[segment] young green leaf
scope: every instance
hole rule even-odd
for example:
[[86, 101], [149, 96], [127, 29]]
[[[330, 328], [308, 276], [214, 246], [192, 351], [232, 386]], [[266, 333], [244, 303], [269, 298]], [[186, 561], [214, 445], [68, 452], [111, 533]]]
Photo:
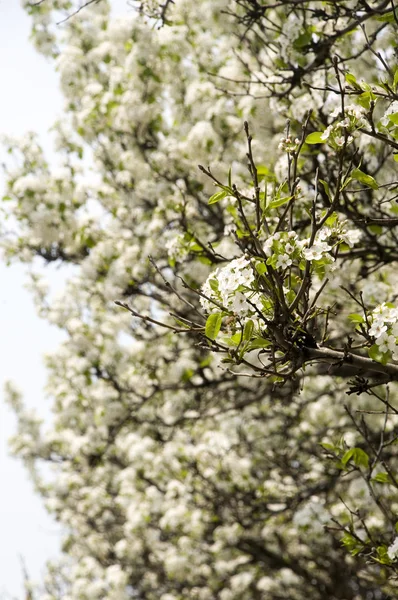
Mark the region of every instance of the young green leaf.
[[396, 113], [389, 114], [388, 117], [389, 121], [395, 125], [398, 125], [398, 112], [394, 112]]
[[208, 202], [209, 206], [211, 204], [214, 204], [225, 198], [228, 195], [226, 191], [224, 190], [220, 190], [222, 191], [217, 192], [211, 196]]
[[365, 185], [373, 189], [377, 190], [379, 186], [374, 178], [364, 173], [359, 169], [354, 169], [351, 174], [351, 177], [356, 180]]
[[266, 271], [266, 265], [262, 262], [258, 262], [260, 263], [256, 263], [255, 268], [257, 272], [259, 275], [263, 275]]
[[268, 167], [264, 165], [258, 165], [257, 168], [257, 173], [259, 176], [263, 175], [268, 175], [270, 172]]
[[322, 139], [323, 132], [319, 131], [318, 132], [314, 132], [308, 135], [304, 142], [307, 144], [321, 144], [325, 142], [326, 141]]
[[366, 452], [359, 448], [352, 448], [346, 452], [341, 460], [342, 464], [345, 466], [352, 460], [354, 464], [358, 467], [362, 466], [367, 468], [369, 464], [369, 457]]
[[375, 361], [380, 363], [385, 364], [388, 362], [389, 354], [387, 353], [382, 353], [378, 345], [376, 344], [375, 344], [368, 349], [368, 354], [371, 359]]
[[322, 180], [319, 180], [319, 181], [322, 185], [330, 201], [331, 200], [332, 202], [332, 198], [330, 190], [329, 185], [326, 181]]
[[207, 319], [205, 326], [205, 336], [211, 340], [215, 340], [220, 330], [222, 321], [222, 313], [212, 313]]
[[336, 453], [336, 450], [338, 450], [335, 445], [325, 442], [321, 442], [320, 445], [323, 448], [327, 451], [332, 453]]
[[289, 197], [279, 198], [274, 200], [269, 203], [267, 208], [270, 209], [278, 208], [279, 207], [285, 204], [291, 200], [292, 198], [292, 196], [287, 196]]
[[244, 327], [243, 334], [243, 340], [248, 341], [250, 340], [253, 332], [254, 326], [254, 324], [252, 320], [250, 318], [246, 323]]
[[358, 83], [354, 75], [350, 73], [347, 73], [345, 76], [346, 82], [355, 88], [355, 89], [360, 90], [362, 89], [360, 85]]
[[383, 484], [384, 483], [392, 483], [390, 476], [385, 472], [380, 472], [382, 473], [378, 473], [374, 478], [373, 476], [372, 481]]
[[348, 315], [349, 320], [354, 323], [362, 323], [364, 322], [364, 318], [362, 315], [355, 313], [353, 313]]
[[249, 344], [247, 348], [248, 352], [249, 351], [256, 349], [266, 348], [272, 345], [271, 341], [261, 337], [260, 337], [253, 339]]

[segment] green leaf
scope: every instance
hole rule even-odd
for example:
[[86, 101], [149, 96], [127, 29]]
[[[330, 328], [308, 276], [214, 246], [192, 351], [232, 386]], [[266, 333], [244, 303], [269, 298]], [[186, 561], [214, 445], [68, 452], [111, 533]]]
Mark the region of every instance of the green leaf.
[[326, 450], [330, 452], [335, 453], [336, 451], [336, 446], [332, 444], [324, 442], [320, 443], [320, 446]]
[[256, 263], [255, 268], [257, 272], [259, 275], [263, 275], [266, 271], [266, 266], [264, 263], [260, 262], [258, 263]]
[[273, 256], [267, 258], [266, 264], [271, 266], [271, 267], [275, 269], [278, 258], [276, 254], [271, 255]]
[[354, 75], [350, 73], [347, 73], [345, 76], [346, 82], [351, 85], [355, 88], [358, 89], [362, 89], [360, 85], [358, 83]]
[[229, 168], [228, 177], [228, 185], [231, 189], [232, 187], [232, 167]]
[[393, 155], [393, 160], [396, 162], [398, 162], [398, 153], [397, 153]]
[[376, 344], [375, 344], [368, 349], [368, 354], [371, 359], [375, 361], [383, 364], [387, 364], [389, 356], [389, 353], [382, 353], [378, 345]]
[[348, 317], [352, 323], [362, 323], [364, 322], [364, 318], [362, 315], [355, 313], [351, 313], [353, 314], [349, 314]]
[[225, 198], [228, 195], [226, 191], [224, 190], [217, 192], [211, 196], [208, 202], [209, 206], [211, 204], [214, 204]]
[[361, 106], [367, 110], [371, 109], [370, 108], [371, 102], [374, 101], [373, 94], [370, 92], [366, 91], [357, 97], [357, 103]]
[[363, 466], [363, 467], [367, 468], [369, 464], [369, 457], [366, 452], [359, 448], [352, 448], [347, 451], [344, 455], [341, 460], [342, 464], [345, 466], [352, 460], [357, 467]]
[[396, 89], [398, 85], [398, 68], [395, 70], [393, 83], [394, 89]]
[[322, 180], [319, 180], [319, 181], [322, 185], [330, 201], [331, 200], [332, 202], [332, 198], [330, 190], [329, 185], [326, 181]]
[[356, 180], [365, 185], [373, 189], [377, 190], [379, 186], [374, 178], [364, 173], [359, 169], [354, 169], [351, 174], [351, 177]]
[[222, 313], [212, 313], [207, 319], [205, 327], [205, 333], [206, 337], [212, 340], [215, 340], [220, 330], [222, 321]]
[[373, 476], [372, 481], [383, 484], [386, 483], [391, 483], [391, 479], [388, 473], [382, 472], [380, 473], [378, 473], [374, 478]]
[[338, 214], [335, 212], [333, 212], [327, 219], [325, 223], [328, 227], [332, 227], [336, 222], [338, 219]]
[[252, 320], [251, 319], [247, 321], [244, 327], [243, 334], [243, 340], [248, 341], [251, 339], [254, 328], [254, 324]]
[[307, 30], [303, 32], [293, 41], [293, 45], [294, 49], [299, 50], [306, 47], [307, 46], [311, 43], [312, 39], [312, 32], [309, 30]]
[[364, 548], [363, 544], [360, 543], [357, 538], [348, 533], [345, 533], [341, 541], [342, 545], [345, 546], [352, 556], [355, 556], [361, 552]]
[[217, 293], [219, 291], [219, 287], [218, 280], [214, 278], [213, 278], [209, 280], [209, 283], [211, 290]]
[[323, 134], [323, 132], [319, 131], [318, 132], [314, 132], [308, 135], [305, 141], [305, 143], [310, 144], [322, 144], [326, 142], [321, 137]]
[[271, 181], [275, 182], [276, 178], [273, 172], [265, 165], [258, 165], [257, 168], [257, 174], [259, 182], [263, 181], [263, 180], [272, 182]]
[[227, 344], [230, 347], [234, 347], [238, 346], [241, 342], [241, 337], [242, 339], [241, 333], [237, 334], [232, 335], [234, 336], [228, 337], [223, 337], [222, 339], [223, 343]]
[[394, 11], [391, 11], [387, 13], [376, 18], [377, 21], [382, 22], [392, 23], [394, 22], [396, 17], [398, 17], [398, 13], [396, 10], [395, 13], [395, 17], [394, 15]]
[[352, 180], [352, 177], [347, 177], [343, 182], [341, 187], [340, 190], [341, 191], [343, 191], [349, 184]]
[[271, 201], [268, 206], [267, 209], [272, 209], [277, 208], [285, 204], [291, 200], [292, 198], [292, 196], [288, 196], [288, 197], [281, 198]]
[[398, 113], [391, 113], [393, 114], [389, 114], [388, 117], [389, 121], [395, 125], [398, 125]]
[[248, 346], [247, 349], [249, 351], [256, 349], [266, 348], [272, 345], [271, 341], [261, 337], [260, 337], [253, 339]]
[[376, 235], [380, 235], [383, 233], [383, 229], [382, 226], [378, 225], [369, 225], [368, 228], [370, 232]]
[[378, 558], [374, 557], [373, 558], [375, 561], [380, 563], [381, 564], [387, 564], [387, 565], [391, 564], [391, 560], [388, 555], [388, 551], [387, 546], [384, 545], [382, 546], [377, 547], [376, 551], [377, 551]]
[[268, 201], [267, 190], [267, 186], [266, 182], [264, 188], [265, 186], [264, 192], [261, 192], [259, 196], [260, 200], [260, 207], [263, 212], [266, 210]]

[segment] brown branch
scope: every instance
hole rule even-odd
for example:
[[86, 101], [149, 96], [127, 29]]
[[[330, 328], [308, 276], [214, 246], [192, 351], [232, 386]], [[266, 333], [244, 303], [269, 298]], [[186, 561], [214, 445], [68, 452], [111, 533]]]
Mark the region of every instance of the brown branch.
[[350, 365], [362, 371], [364, 371], [384, 374], [389, 376], [389, 381], [398, 381], [398, 365], [390, 363], [384, 364], [377, 362], [370, 358], [348, 352], [335, 350], [325, 347], [311, 348], [305, 347], [305, 353], [306, 357], [305, 362], [310, 362], [314, 360], [322, 360], [332, 364], [335, 363]]

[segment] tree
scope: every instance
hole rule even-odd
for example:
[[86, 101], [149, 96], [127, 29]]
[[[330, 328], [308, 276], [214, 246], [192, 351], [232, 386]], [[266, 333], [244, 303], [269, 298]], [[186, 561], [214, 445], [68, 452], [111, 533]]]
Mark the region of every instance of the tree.
[[[70, 2], [24, 3], [32, 17], [34, 44], [56, 63], [66, 101], [65, 116], [56, 126], [61, 168], [50, 168], [34, 136], [6, 142], [15, 162], [9, 168], [5, 210], [16, 222], [14, 233], [2, 236], [7, 258], [35, 264], [37, 257], [73, 267], [61, 297], [49, 299], [38, 273], [31, 281], [40, 315], [65, 330], [67, 339], [56, 354], [47, 358], [50, 393], [54, 400], [54, 424], [44, 432], [37, 417], [26, 412], [19, 394], [9, 385], [8, 396], [19, 418], [19, 429], [11, 445], [26, 463], [48, 508], [65, 527], [64, 559], [49, 565], [40, 599], [144, 598], [151, 600], [214, 599], [376, 599], [396, 596], [398, 545], [395, 535], [398, 485], [396, 474], [398, 339], [394, 262], [397, 258], [395, 156], [398, 145], [398, 71], [394, 45], [397, 17], [393, 1], [239, 1], [146, 3], [120, 21], [111, 19], [107, 2], [87, 3], [81, 11]], [[53, 478], [42, 476], [42, 460], [54, 466]]]

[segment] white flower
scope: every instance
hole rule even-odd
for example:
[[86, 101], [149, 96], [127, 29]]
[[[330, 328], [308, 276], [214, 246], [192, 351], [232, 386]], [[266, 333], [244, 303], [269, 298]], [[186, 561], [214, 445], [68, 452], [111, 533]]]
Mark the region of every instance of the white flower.
[[330, 115], [331, 118], [335, 118], [339, 116], [341, 113], [341, 109], [340, 107], [336, 107], [332, 112]]
[[383, 126], [387, 126], [390, 122], [388, 117], [389, 115], [398, 113], [398, 101], [394, 101], [389, 107], [386, 111], [381, 119], [381, 122]]
[[240, 292], [237, 292], [233, 300], [232, 307], [231, 307], [233, 311], [234, 312], [240, 315], [250, 310], [250, 307], [244, 294]]
[[350, 247], [353, 247], [360, 239], [362, 235], [362, 232], [358, 229], [350, 229], [342, 234], [341, 237], [343, 241], [347, 243]]
[[278, 256], [276, 264], [276, 267], [279, 268], [279, 267], [286, 268], [292, 264], [292, 259], [286, 254], [282, 254]]
[[262, 576], [257, 583], [257, 589], [261, 591], [268, 592], [270, 592], [275, 585], [273, 578], [266, 576]]
[[366, 110], [362, 107], [358, 105], [351, 104], [347, 106], [345, 110], [346, 114], [348, 114], [352, 116], [356, 119], [362, 119], [366, 112]]
[[388, 548], [387, 553], [390, 559], [390, 560], [394, 561], [397, 558], [398, 554], [398, 537], [396, 537], [393, 542]]
[[379, 350], [384, 353], [385, 352], [391, 351], [395, 349], [396, 345], [396, 339], [394, 336], [388, 335], [388, 333], [387, 332], [383, 332], [378, 338], [375, 343], [379, 346]]
[[389, 322], [396, 322], [398, 318], [398, 309], [396, 308], [390, 308], [389, 311], [389, 313], [387, 317], [385, 317], [385, 320]]
[[330, 124], [320, 136], [323, 141], [324, 141], [328, 140], [333, 129], [333, 128]]
[[314, 243], [311, 247], [303, 250], [303, 254], [306, 260], [321, 260], [322, 256], [333, 248], [325, 242], [319, 241]]
[[272, 254], [272, 247], [274, 240], [273, 236], [270, 236], [265, 242], [263, 248], [264, 252], [267, 256], [271, 256]]
[[369, 330], [369, 334], [375, 338], [379, 338], [383, 333], [387, 331], [387, 327], [382, 320], [375, 320]]
[[107, 581], [111, 586], [115, 587], [122, 588], [127, 585], [127, 576], [122, 570], [120, 565], [115, 564], [110, 566], [106, 570], [106, 577]]
[[231, 588], [236, 592], [243, 593], [248, 587], [251, 583], [254, 577], [253, 573], [249, 572], [240, 572], [233, 576], [230, 581]]
[[347, 116], [343, 121], [341, 121], [336, 125], [343, 128], [347, 128], [351, 125], [350, 120]]
[[[238, 259], [234, 259], [224, 267], [217, 270], [209, 276], [202, 288], [204, 294], [234, 311], [233, 306], [236, 301], [235, 297], [239, 287], [250, 288], [255, 280], [255, 276], [250, 261], [243, 256]], [[207, 300], [201, 297], [201, 304], [207, 311], [214, 310], [215, 304], [211, 308], [211, 303]], [[243, 310], [243, 299], [238, 296], [237, 306], [239, 310]], [[210, 284], [212, 281], [213, 287], [218, 285], [218, 292], [214, 292]]]

